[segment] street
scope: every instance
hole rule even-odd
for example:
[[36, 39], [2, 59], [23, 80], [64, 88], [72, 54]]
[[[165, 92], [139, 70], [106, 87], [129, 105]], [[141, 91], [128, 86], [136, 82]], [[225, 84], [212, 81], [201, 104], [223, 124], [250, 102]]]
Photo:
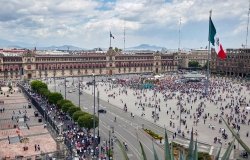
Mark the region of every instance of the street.
[[[164, 128], [157, 125], [138, 116], [131, 117], [130, 113], [127, 113], [121, 109], [105, 101], [100, 100], [100, 109], [103, 109], [107, 110], [107, 113], [100, 113], [100, 127], [101, 143], [103, 143], [107, 140], [108, 142], [109, 136], [109, 131], [112, 130], [112, 126], [114, 129], [114, 133], [111, 132], [110, 137], [116, 136], [121, 142], [126, 142], [128, 145], [128, 149], [127, 153], [130, 159], [141, 159], [141, 150], [139, 145], [138, 140], [140, 140], [142, 144], [147, 155], [148, 159], [153, 159], [153, 152], [152, 141], [150, 137], [142, 130], [142, 127], [150, 129], [164, 137]], [[88, 113], [93, 113], [93, 96], [84, 92], [80, 97], [81, 108], [85, 111], [90, 112]], [[69, 86], [66, 89], [67, 98], [73, 101], [77, 106], [79, 102], [77, 87]], [[199, 143], [199, 151], [204, 151], [210, 153], [214, 152], [212, 147], [210, 145], [204, 144]], [[155, 148], [157, 153], [159, 157], [164, 157], [163, 145], [158, 145], [154, 143]], [[188, 146], [189, 140], [177, 136], [177, 137], [174, 141], [184, 145]], [[114, 145], [114, 158], [122, 156], [120, 149], [116, 143]], [[61, 91], [63, 96], [65, 92], [64, 89], [64, 85], [57, 85], [56, 88], [57, 91]], [[52, 82], [48, 87], [52, 90], [55, 88]], [[172, 140], [172, 133], [168, 132], [169, 140]], [[97, 110], [97, 100], [96, 102], [96, 112]], [[116, 122], [113, 121], [116, 116]], [[67, 92], [72, 89], [71, 93]]]

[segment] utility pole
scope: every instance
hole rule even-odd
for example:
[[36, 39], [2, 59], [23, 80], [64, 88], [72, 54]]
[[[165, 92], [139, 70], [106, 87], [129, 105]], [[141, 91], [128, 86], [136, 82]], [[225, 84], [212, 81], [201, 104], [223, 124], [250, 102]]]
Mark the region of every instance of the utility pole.
[[66, 99], [66, 77], [64, 78], [65, 82], [64, 80], [65, 86], [65, 101]]
[[180, 52], [180, 47], [181, 39], [180, 41], [181, 37], [181, 18], [180, 16], [179, 27], [179, 39], [178, 48], [178, 52]]
[[124, 22], [124, 46], [123, 53], [125, 53], [125, 19]]
[[[99, 125], [100, 123], [99, 118], [100, 120], [99, 115], [99, 91], [97, 91], [97, 99], [98, 105], [97, 103], [98, 107], [97, 105], [98, 109], [98, 113], [97, 111], [98, 119], [98, 155], [100, 150], [99, 147], [99, 142], [100, 138], [99, 131]], [[98, 156], [99, 158], [99, 155]]]
[[247, 48], [248, 38], [248, 32], [249, 22], [250, 8], [250, 0], [249, 0], [249, 4], [248, 15], [247, 28], [246, 37], [246, 41], [245, 48]]
[[79, 95], [79, 108], [80, 106], [80, 93], [81, 95], [80, 86], [80, 78], [79, 76], [78, 83]]
[[180, 114], [179, 112], [180, 116], [179, 114], [180, 119], [179, 120], [180, 130], [181, 132], [181, 114], [182, 106], [180, 100], [179, 101], [179, 106], [180, 104], [179, 110], [180, 108]]
[[95, 132], [95, 84], [96, 86], [95, 79], [95, 75], [93, 74], [92, 73], [93, 77], [93, 83], [94, 87], [93, 85], [94, 89], [94, 92], [93, 90], [94, 94], [94, 104], [93, 108], [94, 106], [93, 111], [93, 124], [94, 134], [93, 132], [94, 136], [94, 157], [95, 155], [95, 147], [96, 143]]
[[56, 67], [54, 65], [54, 92], [56, 92], [56, 86], [55, 79], [56, 69], [55, 71]]
[[111, 148], [111, 131], [109, 129], [109, 145], [108, 158], [110, 160]]

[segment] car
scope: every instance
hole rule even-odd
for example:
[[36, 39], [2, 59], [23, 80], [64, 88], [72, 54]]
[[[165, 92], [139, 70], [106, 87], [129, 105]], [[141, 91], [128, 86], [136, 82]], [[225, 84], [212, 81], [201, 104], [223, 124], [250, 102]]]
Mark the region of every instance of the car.
[[99, 109], [98, 112], [99, 113], [106, 113], [107, 111], [103, 109]]
[[85, 84], [89, 85], [93, 85], [93, 82], [88, 82]]

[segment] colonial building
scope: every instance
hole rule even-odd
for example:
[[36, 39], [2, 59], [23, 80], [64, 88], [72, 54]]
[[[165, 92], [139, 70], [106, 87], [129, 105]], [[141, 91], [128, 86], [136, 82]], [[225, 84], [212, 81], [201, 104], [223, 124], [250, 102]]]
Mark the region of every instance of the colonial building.
[[187, 53], [188, 52], [182, 52], [178, 53], [177, 59], [178, 59], [179, 68], [188, 68], [188, 63], [192, 61], [194, 61], [198, 62], [201, 67], [202, 67], [207, 63], [208, 51], [207, 49], [192, 49], [191, 51]]
[[226, 49], [227, 58], [224, 60], [219, 59], [217, 56], [216, 52], [213, 50], [212, 54], [211, 58], [212, 56], [211, 62], [212, 66], [211, 70], [213, 73], [217, 73], [230, 76], [238, 76], [243, 77], [250, 76], [250, 49], [248, 48], [242, 48], [238, 49]]
[[99, 75], [127, 74], [134, 73], [163, 73], [177, 70], [178, 62], [174, 54], [166, 54], [155, 52], [144, 53], [124, 54], [117, 52], [115, 52], [112, 48], [105, 53], [94, 53], [68, 54], [59, 55], [47, 54], [37, 54], [36, 51], [28, 51], [18, 55], [13, 56], [1, 54], [0, 57], [0, 79], [4, 80], [13, 79], [33, 79], [49, 77], [66, 77], [79, 76], [92, 75], [92, 73]]

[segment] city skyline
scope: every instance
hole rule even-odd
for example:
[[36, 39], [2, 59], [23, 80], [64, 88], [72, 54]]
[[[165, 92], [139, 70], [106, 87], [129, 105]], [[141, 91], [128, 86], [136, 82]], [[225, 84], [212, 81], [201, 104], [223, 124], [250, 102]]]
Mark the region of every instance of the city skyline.
[[126, 47], [130, 47], [142, 44], [147, 44], [165, 47], [168, 49], [177, 49], [179, 45], [179, 22], [181, 17], [181, 43], [180, 48], [195, 48], [206, 47], [208, 44], [208, 22], [209, 10], [213, 10], [212, 18], [221, 42], [225, 48], [240, 48], [242, 44], [245, 44], [247, 23], [247, 17], [249, 2], [244, 0], [235, 1], [231, 0], [223, 1], [208, 0], [204, 1], [200, 0], [191, 0], [187, 1], [179, 0], [119, 0], [100, 0], [96, 1], [86, 0], [73, 0], [69, 1], [63, 0], [46, 0], [42, 1], [28, 0], [21, 1], [7, 0], [2, 0], [0, 4], [4, 6], [0, 12], [0, 33], [1, 39], [20, 42], [42, 47], [42, 46], [61, 45], [67, 44], [89, 49], [98, 47], [107, 48], [109, 45], [109, 31], [115, 38], [112, 42], [112, 46], [124, 49], [124, 26], [126, 34]]

